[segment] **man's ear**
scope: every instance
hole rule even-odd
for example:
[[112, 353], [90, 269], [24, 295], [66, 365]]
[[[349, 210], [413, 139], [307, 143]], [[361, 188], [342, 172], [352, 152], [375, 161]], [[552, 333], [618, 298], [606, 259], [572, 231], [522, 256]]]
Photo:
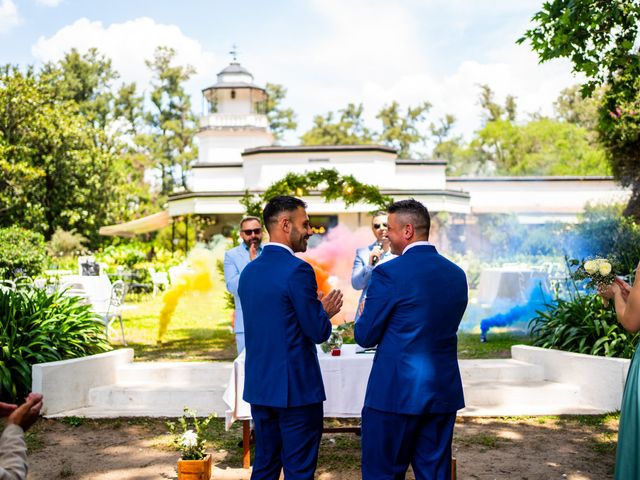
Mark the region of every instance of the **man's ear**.
[[281, 219], [282, 225], [282, 230], [287, 233], [291, 232], [290, 231], [291, 224], [290, 220], [286, 217], [284, 217]]

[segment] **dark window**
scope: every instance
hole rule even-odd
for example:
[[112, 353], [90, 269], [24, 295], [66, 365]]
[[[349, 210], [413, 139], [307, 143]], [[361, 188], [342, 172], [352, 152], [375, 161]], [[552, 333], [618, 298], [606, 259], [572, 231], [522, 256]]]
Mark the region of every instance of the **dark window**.
[[235, 99], [236, 97], [236, 92], [237, 91], [233, 90], [231, 92], [231, 99]]

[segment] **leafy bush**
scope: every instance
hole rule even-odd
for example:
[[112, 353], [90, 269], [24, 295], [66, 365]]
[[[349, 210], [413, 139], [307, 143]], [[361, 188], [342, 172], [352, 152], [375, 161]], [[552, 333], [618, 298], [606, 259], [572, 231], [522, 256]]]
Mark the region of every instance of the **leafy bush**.
[[87, 249], [86, 249], [85, 245], [88, 241], [88, 239], [82, 235], [74, 231], [66, 231], [59, 227], [58, 227], [47, 244], [47, 253], [53, 257], [67, 257], [73, 255], [80, 255], [85, 253]]
[[27, 230], [17, 226], [13, 226], [8, 228], [0, 229], [0, 278], [13, 278], [24, 275], [32, 277], [36, 276], [42, 272], [46, 258], [44, 238], [41, 234]]
[[146, 262], [147, 258], [147, 253], [151, 247], [138, 242], [116, 245], [107, 246], [102, 253], [97, 256], [99, 260], [105, 262], [110, 266], [125, 266], [131, 270], [135, 268], [140, 264]]
[[579, 293], [576, 289], [568, 299], [556, 298], [555, 303], [548, 305], [546, 311], [539, 311], [529, 324], [533, 341], [533, 345], [544, 348], [553, 348], [567, 351], [601, 356], [629, 358], [633, 355], [639, 334], [632, 334], [628, 332], [619, 324], [613, 306], [605, 307], [599, 295]]
[[620, 266], [619, 274], [626, 274], [633, 271], [640, 260], [640, 226], [634, 223], [633, 218], [622, 216], [622, 206], [617, 205], [609, 206], [594, 206], [587, 208], [581, 223], [577, 224], [567, 237], [567, 250], [570, 256], [577, 258], [584, 258], [590, 256], [597, 256], [615, 260]]
[[21, 398], [31, 390], [31, 368], [33, 364], [80, 357], [104, 352], [111, 348], [104, 335], [104, 327], [100, 318], [90, 310], [90, 306], [80, 304], [77, 297], [65, 296], [61, 293], [48, 294], [42, 290], [36, 289], [18, 290], [0, 290], [0, 400], [13, 402]]

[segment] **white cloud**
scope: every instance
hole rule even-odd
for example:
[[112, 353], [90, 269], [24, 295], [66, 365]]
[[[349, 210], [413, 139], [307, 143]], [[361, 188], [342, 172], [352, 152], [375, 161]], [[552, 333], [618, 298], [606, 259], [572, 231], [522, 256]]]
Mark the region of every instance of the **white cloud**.
[[51, 7], [55, 7], [59, 6], [62, 2], [62, 0], [36, 0], [36, 4], [37, 3], [44, 6]]
[[[93, 46], [112, 60], [114, 69], [120, 73], [122, 81], [127, 82], [135, 81], [140, 89], [147, 89], [151, 78], [151, 74], [144, 61], [151, 59], [157, 46], [169, 46], [176, 50], [176, 64], [183, 65], [189, 64], [196, 68], [197, 72], [187, 84], [188, 91], [195, 92], [214, 82], [216, 72], [221, 69], [221, 61], [211, 52], [205, 50], [199, 42], [185, 35], [177, 26], [156, 23], [153, 19], [143, 17], [122, 23], [116, 23], [106, 26], [99, 21], [92, 21], [86, 18], [82, 18], [61, 29], [49, 38], [40, 37], [32, 48], [32, 54], [42, 62], [56, 61], [62, 58], [64, 54], [74, 47], [83, 53]], [[199, 111], [199, 96], [192, 98], [195, 111]]]
[[22, 20], [20, 16], [16, 5], [13, 0], [0, 0], [0, 34], [9, 32], [13, 28], [21, 24]]

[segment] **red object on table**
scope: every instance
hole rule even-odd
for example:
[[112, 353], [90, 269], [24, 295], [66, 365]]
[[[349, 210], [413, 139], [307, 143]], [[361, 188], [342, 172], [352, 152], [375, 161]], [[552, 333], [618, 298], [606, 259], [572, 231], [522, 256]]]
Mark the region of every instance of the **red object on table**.
[[334, 349], [331, 351], [331, 355], [334, 356], [340, 356], [341, 354], [341, 350], [339, 349]]

